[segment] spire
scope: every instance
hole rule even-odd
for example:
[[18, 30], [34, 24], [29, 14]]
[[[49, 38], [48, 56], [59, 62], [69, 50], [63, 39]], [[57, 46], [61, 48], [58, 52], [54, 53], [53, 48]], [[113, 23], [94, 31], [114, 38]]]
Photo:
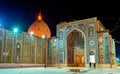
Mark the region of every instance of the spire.
[[40, 14], [39, 12], [38, 19], [38, 20], [42, 20], [41, 12]]

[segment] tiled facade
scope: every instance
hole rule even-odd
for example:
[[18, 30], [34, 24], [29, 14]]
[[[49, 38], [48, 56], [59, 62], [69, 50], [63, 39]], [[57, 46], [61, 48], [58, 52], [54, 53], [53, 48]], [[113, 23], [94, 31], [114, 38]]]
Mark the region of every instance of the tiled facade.
[[76, 66], [87, 67], [89, 64], [89, 59], [90, 55], [95, 55], [95, 58], [97, 67], [101, 67], [103, 65], [106, 67], [111, 67], [116, 66], [116, 60], [115, 62], [116, 57], [115, 50], [115, 46], [114, 39], [111, 38], [113, 37], [109, 34], [109, 30], [106, 30], [100, 21], [95, 17], [91, 18], [76, 21], [68, 22], [64, 22], [57, 24], [57, 32], [56, 37], [52, 37], [48, 39], [39, 37], [29, 34], [25, 32], [17, 33], [15, 33], [12, 31], [7, 30], [0, 28], [0, 63], [19, 63], [45, 64], [48, 66]]

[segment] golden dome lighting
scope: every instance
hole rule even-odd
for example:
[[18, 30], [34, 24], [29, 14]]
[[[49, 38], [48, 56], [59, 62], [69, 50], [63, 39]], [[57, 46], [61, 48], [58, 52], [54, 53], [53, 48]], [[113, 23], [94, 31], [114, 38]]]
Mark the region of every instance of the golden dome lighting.
[[32, 31], [29, 33], [32, 35], [35, 33]]
[[41, 13], [40, 15], [39, 13], [37, 20], [34, 21], [31, 25], [28, 30], [28, 32], [30, 35], [32, 31], [33, 33], [33, 35], [40, 37], [42, 37], [44, 35], [46, 39], [47, 37], [47, 39], [51, 37], [51, 32], [48, 26], [42, 19]]
[[38, 16], [38, 20], [42, 20], [42, 17], [40, 13]]

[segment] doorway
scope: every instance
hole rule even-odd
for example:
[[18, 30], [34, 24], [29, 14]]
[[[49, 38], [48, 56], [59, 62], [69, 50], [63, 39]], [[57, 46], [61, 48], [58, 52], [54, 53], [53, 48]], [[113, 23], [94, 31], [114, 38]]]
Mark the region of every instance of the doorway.
[[83, 67], [84, 65], [84, 59], [83, 55], [76, 55], [76, 60], [75, 65], [78, 67]]
[[67, 66], [74, 66], [72, 67], [76, 66], [83, 67], [84, 65], [84, 46], [85, 48], [84, 41], [84, 37], [83, 33], [78, 30], [74, 30], [70, 32], [67, 37]]

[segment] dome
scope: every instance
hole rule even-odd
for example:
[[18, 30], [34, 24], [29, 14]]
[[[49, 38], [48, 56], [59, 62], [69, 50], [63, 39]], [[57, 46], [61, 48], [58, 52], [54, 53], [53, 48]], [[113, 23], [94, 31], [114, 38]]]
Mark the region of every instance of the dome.
[[41, 15], [39, 15], [37, 20], [34, 21], [29, 28], [28, 31], [29, 34], [32, 34], [39, 37], [43, 37], [43, 36], [48, 39], [49, 38], [51, 37], [51, 33], [49, 28], [47, 24], [43, 21]]

